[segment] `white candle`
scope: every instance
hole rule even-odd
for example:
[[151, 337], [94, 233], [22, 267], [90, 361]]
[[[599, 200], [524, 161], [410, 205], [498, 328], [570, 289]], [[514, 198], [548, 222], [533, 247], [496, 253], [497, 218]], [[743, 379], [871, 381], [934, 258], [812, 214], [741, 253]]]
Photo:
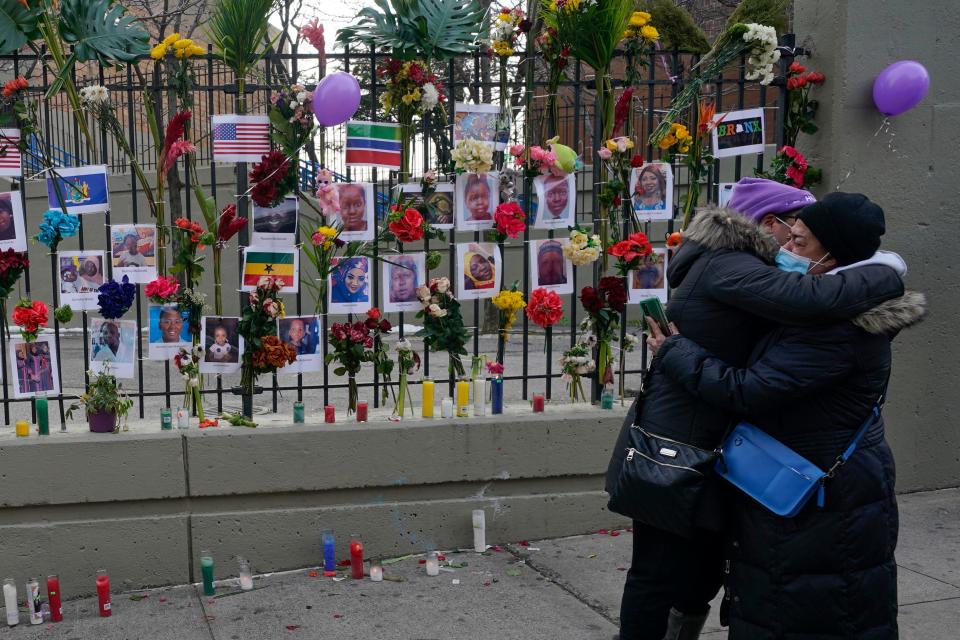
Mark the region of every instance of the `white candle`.
[[435, 552], [430, 552], [426, 559], [426, 574], [429, 576], [439, 576], [439, 563], [438, 554]]
[[370, 580], [376, 582], [383, 581], [383, 571], [382, 566], [376, 563], [371, 563], [369, 571]]
[[475, 379], [473, 383], [474, 403], [474, 416], [484, 416], [486, 408], [486, 379], [482, 378]]
[[7, 623], [11, 627], [16, 626], [19, 622], [19, 614], [17, 602], [17, 591], [15, 583], [12, 578], [7, 578], [4, 582], [3, 589]]
[[486, 551], [485, 534], [485, 512], [481, 509], [473, 510], [472, 514], [474, 541], [474, 548], [476, 552], [481, 553]]
[[453, 415], [453, 401], [451, 397], [446, 397], [442, 400], [441, 407], [441, 416], [444, 418], [451, 418]]
[[177, 412], [177, 425], [179, 429], [189, 429], [189, 420], [190, 416], [188, 411], [185, 409], [179, 409]]
[[238, 558], [239, 570], [239, 580], [240, 588], [245, 591], [254, 589], [254, 585], [252, 571], [249, 562], [243, 558]]

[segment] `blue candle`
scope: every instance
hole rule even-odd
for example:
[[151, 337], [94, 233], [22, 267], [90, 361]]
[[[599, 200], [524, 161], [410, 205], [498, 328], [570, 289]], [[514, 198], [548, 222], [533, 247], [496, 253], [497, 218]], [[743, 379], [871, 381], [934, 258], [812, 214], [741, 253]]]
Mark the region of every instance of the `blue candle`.
[[324, 563], [324, 575], [329, 577], [336, 575], [335, 540], [332, 530], [324, 530], [322, 534], [322, 540]]
[[490, 382], [492, 390], [492, 414], [503, 414], [503, 379], [498, 376], [493, 378]]

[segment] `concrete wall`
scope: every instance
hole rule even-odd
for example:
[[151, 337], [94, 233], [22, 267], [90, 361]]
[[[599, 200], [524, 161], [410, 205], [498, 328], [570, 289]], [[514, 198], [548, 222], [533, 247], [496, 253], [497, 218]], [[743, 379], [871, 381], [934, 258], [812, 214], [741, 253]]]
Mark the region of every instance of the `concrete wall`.
[[43, 439], [0, 436], [0, 572], [21, 582], [28, 576], [60, 573], [66, 598], [93, 592], [95, 570], [106, 567], [118, 589], [196, 581], [199, 550], [212, 549], [218, 562], [218, 579], [236, 574], [235, 555], [250, 558], [258, 573], [321, 564], [320, 531], [331, 527], [337, 537], [337, 558], [347, 558], [348, 536], [360, 533], [368, 556], [387, 556], [472, 545], [471, 510], [486, 509], [488, 544], [582, 533], [627, 522], [606, 510], [602, 479], [625, 409], [610, 412], [560, 405], [541, 415], [492, 416], [453, 423], [447, 420], [390, 423], [307, 425], [156, 432], [152, 426], [122, 434], [56, 433]]
[[[959, 212], [956, 201], [960, 174], [960, 86], [954, 35], [960, 28], [960, 17], [955, 0], [928, 0], [910, 5], [888, 0], [796, 0], [795, 27], [800, 45], [812, 51], [808, 65], [827, 74], [827, 84], [815, 93], [820, 101], [818, 134], [801, 138], [798, 146], [811, 163], [824, 169], [824, 183], [816, 191], [820, 194], [836, 189], [864, 193], [885, 208], [887, 228], [883, 246], [901, 253], [909, 264], [908, 287], [928, 294], [929, 318], [921, 325], [902, 334], [894, 343], [894, 367], [886, 411], [889, 437], [898, 460], [898, 488], [905, 491], [960, 485], [960, 400], [956, 379], [960, 348], [957, 313], [960, 308], [960, 282], [957, 271]], [[915, 109], [885, 122], [872, 103], [871, 89], [874, 77], [888, 65], [903, 58], [923, 62], [932, 77], [929, 94]]]

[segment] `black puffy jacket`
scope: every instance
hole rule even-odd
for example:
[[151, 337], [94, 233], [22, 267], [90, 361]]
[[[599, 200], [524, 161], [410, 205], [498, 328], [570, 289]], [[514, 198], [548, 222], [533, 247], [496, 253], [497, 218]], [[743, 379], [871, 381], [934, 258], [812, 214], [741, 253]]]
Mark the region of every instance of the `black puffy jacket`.
[[[882, 418], [871, 427], [853, 455], [826, 485], [825, 506], [819, 509], [814, 499], [794, 518], [778, 517], [735, 489], [728, 521], [728, 573], [726, 580], [731, 639], [759, 640], [826, 639], [884, 640], [897, 638], [896, 564], [894, 557], [898, 529], [893, 456], [886, 442]], [[686, 392], [722, 410], [737, 413], [827, 471], [871, 411], [885, 387], [891, 365], [890, 340], [900, 329], [918, 320], [923, 314], [923, 296], [911, 294], [882, 304], [853, 321], [817, 328], [777, 328], [759, 343], [747, 368], [727, 364], [684, 336], [668, 337], [657, 355], [658, 371], [679, 383]]]
[[[742, 216], [725, 209], [703, 209], [686, 231], [684, 243], [669, 264], [668, 273], [671, 295], [667, 312], [682, 334], [729, 363], [743, 367], [759, 339], [778, 324], [810, 325], [852, 318], [886, 300], [903, 295], [903, 281], [891, 267], [875, 265], [846, 270], [836, 275], [814, 276], [783, 272], [771, 266], [779, 248], [774, 238]], [[691, 397], [679, 384], [657, 372], [655, 359], [645, 382], [643, 410], [636, 420], [648, 431], [707, 449], [715, 448], [732, 418], [731, 413]], [[623, 463], [631, 420], [626, 420], [614, 448], [606, 477], [607, 492], [615, 483]], [[715, 530], [722, 527], [716, 505], [707, 500], [698, 520], [701, 526]]]

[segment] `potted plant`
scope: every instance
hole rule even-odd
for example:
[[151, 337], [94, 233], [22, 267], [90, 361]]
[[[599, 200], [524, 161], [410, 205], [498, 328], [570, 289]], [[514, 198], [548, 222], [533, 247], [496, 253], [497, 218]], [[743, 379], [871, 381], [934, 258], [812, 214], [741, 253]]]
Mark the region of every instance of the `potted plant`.
[[86, 392], [79, 397], [79, 402], [73, 403], [66, 412], [66, 417], [72, 420], [74, 411], [83, 406], [85, 409], [90, 431], [98, 433], [116, 432], [120, 418], [125, 418], [133, 403], [118, 380], [110, 371], [109, 363], [104, 363], [104, 370], [94, 376], [92, 371], [87, 372], [91, 379]]

